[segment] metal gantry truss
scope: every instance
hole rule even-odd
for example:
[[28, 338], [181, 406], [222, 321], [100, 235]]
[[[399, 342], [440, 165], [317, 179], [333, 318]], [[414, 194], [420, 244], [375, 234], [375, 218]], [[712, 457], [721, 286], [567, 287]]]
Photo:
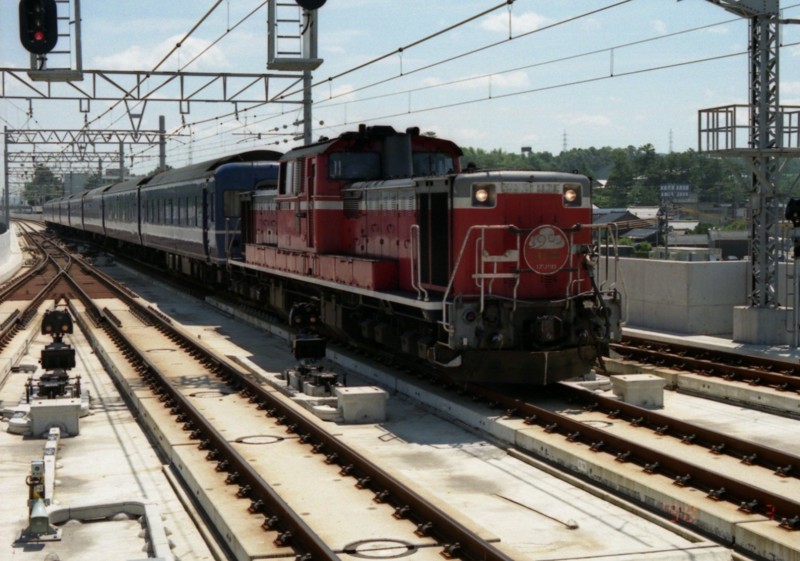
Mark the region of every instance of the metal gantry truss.
[[[56, 175], [66, 176], [77, 173], [102, 174], [104, 163], [108, 169], [114, 163], [118, 163], [120, 180], [124, 175], [124, 151], [126, 146], [142, 145], [159, 146], [159, 165], [164, 166], [164, 145], [166, 137], [161, 117], [160, 122], [161, 130], [105, 130], [101, 131], [88, 129], [71, 130], [67, 129], [57, 129], [17, 130], [4, 127], [4, 175], [6, 183], [6, 210], [12, 188], [17, 189], [22, 188], [32, 179], [36, 166], [44, 165]], [[108, 148], [115, 145], [116, 149]]]
[[[196, 72], [88, 70], [82, 67], [81, 15], [80, 0], [56, 0], [58, 5], [59, 36], [62, 40], [57, 49], [45, 55], [31, 55], [29, 69], [0, 67], [0, 98], [27, 101], [29, 117], [34, 115], [34, 102], [41, 100], [77, 101], [79, 113], [84, 114], [84, 128], [79, 130], [10, 130], [6, 127], [4, 133], [4, 166], [6, 222], [8, 221], [9, 185], [20, 183], [25, 163], [59, 166], [87, 165], [119, 159], [122, 174], [122, 154], [125, 143], [159, 145], [161, 167], [165, 160], [165, 135], [162, 116], [159, 131], [141, 131], [140, 127], [148, 102], [177, 102], [181, 116], [190, 114], [192, 103], [226, 103], [232, 106], [234, 115], [271, 103], [303, 106], [304, 140], [311, 142], [311, 71], [323, 62], [317, 55], [317, 11], [303, 9], [295, 2], [287, 0], [267, 0], [268, 38], [268, 73], [238, 73]], [[103, 131], [89, 129], [88, 115], [93, 101], [123, 103], [132, 129]], [[116, 152], [98, 151], [97, 146], [116, 144], [120, 147]], [[62, 145], [62, 150], [40, 151], [37, 146]], [[32, 150], [14, 150], [23, 145], [33, 146]], [[302, 83], [302, 96], [294, 97]]]
[[[800, 108], [779, 105], [779, 32], [781, 21], [779, 17], [779, 0], [707, 0], [739, 16], [749, 18], [749, 69], [750, 81], [749, 106], [730, 106], [701, 110], [699, 114], [699, 150], [727, 157], [740, 157], [747, 163], [751, 176], [750, 256], [751, 262], [751, 283], [749, 299], [751, 307], [778, 307], [776, 295], [780, 210], [777, 205], [776, 194], [786, 157], [800, 157], [798, 117]], [[748, 134], [736, 134], [746, 116]]]

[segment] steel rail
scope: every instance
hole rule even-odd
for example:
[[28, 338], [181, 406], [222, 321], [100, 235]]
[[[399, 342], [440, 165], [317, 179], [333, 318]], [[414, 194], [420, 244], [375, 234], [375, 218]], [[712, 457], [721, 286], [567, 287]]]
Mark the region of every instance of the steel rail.
[[[306, 442], [315, 453], [325, 453], [325, 462], [341, 466], [341, 474], [355, 477], [359, 487], [369, 489], [375, 493], [375, 500], [393, 505], [397, 518], [407, 518], [417, 524], [417, 533], [437, 539], [442, 545], [444, 556], [479, 561], [513, 561], [509, 557], [406, 485], [398, 481], [367, 458], [336, 439], [302, 414], [287, 407], [257, 382], [174, 326], [169, 318], [151, 307], [147, 306], [128, 290], [103, 273], [93, 269], [93, 276], [120, 291], [120, 296], [137, 316], [145, 318], [218, 373], [221, 378], [287, 427], [287, 432], [298, 434], [301, 441]], [[135, 349], [129, 347], [126, 352], [137, 356], [148, 377], [159, 385], [167, 403], [182, 410], [185, 425], [200, 442], [200, 446], [210, 450], [209, 455], [224, 457], [217, 466], [228, 473], [228, 483], [239, 485], [239, 497], [251, 499], [250, 512], [274, 511], [278, 514], [265, 513], [265, 528], [280, 525], [289, 529], [278, 536], [287, 536], [302, 549], [313, 553], [313, 559], [327, 559], [333, 554], [305, 524], [285, 503], [235, 450], [167, 380], [159, 374], [155, 366]], [[122, 331], [105, 311], [97, 310], [102, 326], [115, 341], [125, 341]], [[308, 537], [301, 537], [309, 531]]]
[[[790, 390], [800, 392], [800, 373], [795, 365], [778, 360], [740, 355], [718, 350], [712, 350], [673, 343], [659, 342], [627, 336], [623, 339], [631, 344], [619, 343], [612, 344], [611, 348], [623, 356], [682, 370], [694, 369], [700, 375], [721, 377], [731, 381], [739, 381], [750, 385], [767, 386], [782, 391]], [[717, 359], [707, 358], [715, 355]], [[782, 369], [776, 373], [775, 369]]]
[[308, 419], [301, 413], [288, 408], [257, 382], [239, 371], [195, 340], [172, 326], [168, 319], [137, 303], [144, 313], [150, 314], [152, 321], [175, 336], [194, 354], [200, 356], [220, 370], [222, 379], [237, 388], [245, 396], [287, 427], [287, 432], [295, 433], [317, 453], [324, 453], [326, 463], [341, 465], [341, 473], [356, 478], [358, 487], [372, 489], [378, 501], [393, 505], [397, 517], [407, 518], [417, 523], [417, 533], [436, 538], [443, 546], [445, 555], [467, 560], [484, 561], [508, 561], [512, 559], [450, 516], [411, 488], [398, 481], [372, 461], [338, 440]]
[[605, 413], [609, 418], [624, 420], [635, 426], [649, 429], [660, 435], [672, 436], [687, 444], [706, 448], [712, 454], [723, 454], [739, 459], [743, 463], [775, 471], [776, 476], [800, 478], [800, 457], [777, 449], [722, 433], [605, 396], [598, 395], [586, 389], [564, 385], [559, 388], [570, 398], [580, 402], [589, 410], [598, 410]]
[[571, 442], [585, 444], [594, 452], [614, 455], [617, 461], [641, 466], [646, 473], [663, 475], [672, 478], [675, 485], [695, 488], [705, 493], [712, 501], [724, 500], [735, 505], [744, 512], [757, 513], [780, 520], [782, 525], [800, 519], [800, 502], [794, 499], [775, 494], [746, 482], [737, 480], [682, 459], [674, 457], [648, 446], [618, 436], [563, 415], [483, 387], [469, 386], [470, 390], [504, 408], [509, 416], [518, 416], [524, 418], [527, 424], [541, 426], [546, 432], [563, 435]]

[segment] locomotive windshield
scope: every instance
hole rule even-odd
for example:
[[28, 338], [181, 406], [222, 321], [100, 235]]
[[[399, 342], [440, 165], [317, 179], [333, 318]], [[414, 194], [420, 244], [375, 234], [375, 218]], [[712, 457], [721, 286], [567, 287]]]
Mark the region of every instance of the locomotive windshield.
[[341, 152], [330, 154], [328, 162], [329, 164], [329, 179], [362, 180], [377, 179], [381, 177], [381, 169], [380, 154], [371, 152], [363, 153], [356, 153]]
[[413, 167], [414, 175], [418, 176], [429, 175], [443, 175], [453, 171], [453, 162], [451, 157], [446, 154], [438, 152], [415, 152], [413, 155]]

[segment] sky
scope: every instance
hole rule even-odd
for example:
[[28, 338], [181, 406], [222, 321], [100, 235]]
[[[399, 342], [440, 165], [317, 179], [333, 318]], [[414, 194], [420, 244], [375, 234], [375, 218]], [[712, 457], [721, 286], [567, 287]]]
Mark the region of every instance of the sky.
[[[653, 146], [660, 153], [698, 148], [698, 110], [748, 102], [748, 22], [705, 0], [517, 0], [509, 5], [502, 0], [329, 0], [318, 12], [319, 55], [324, 61], [312, 74], [314, 139], [356, 129], [359, 123], [391, 125], [400, 130], [414, 125], [464, 146], [518, 152], [524, 147], [556, 154], [567, 148]], [[214, 73], [263, 73], [267, 71], [266, 8], [261, 0], [223, 0], [212, 10], [217, 0], [81, 0], [83, 69], [151, 71], [211, 9], [210, 14], [158, 69]], [[167, 163], [175, 167], [249, 149], [266, 148], [284, 151], [298, 145], [300, 115], [297, 103], [275, 103], [250, 109], [228, 103], [192, 103], [187, 113], [177, 103], [153, 101], [132, 111], [142, 113], [141, 129], [157, 130], [158, 116], [164, 114], [167, 132], [180, 134], [167, 142]], [[0, 99], [0, 123], [10, 129], [81, 129], [87, 122], [92, 129], [126, 129], [131, 125], [122, 103], [93, 102], [87, 110], [76, 101]], [[800, 106], [800, 24], [786, 24], [781, 29], [780, 104]], [[16, 0], [0, 1], [0, 67], [28, 69], [28, 53], [19, 45]], [[126, 166], [142, 174], [157, 166], [157, 149], [126, 148]], [[782, 1], [783, 17], [800, 19], [800, 2]], [[0, 96], [20, 92], [18, 83], [0, 83]], [[254, 15], [235, 25], [256, 8]], [[288, 100], [300, 101], [299, 92]]]

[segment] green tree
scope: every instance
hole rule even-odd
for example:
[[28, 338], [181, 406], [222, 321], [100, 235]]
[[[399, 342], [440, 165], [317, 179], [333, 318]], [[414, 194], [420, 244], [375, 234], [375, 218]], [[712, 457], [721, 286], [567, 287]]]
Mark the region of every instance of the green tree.
[[24, 183], [23, 196], [27, 204], [32, 205], [39, 205], [49, 200], [63, 195], [63, 181], [58, 177], [46, 166], [39, 164], [34, 169], [33, 179], [29, 182]]

